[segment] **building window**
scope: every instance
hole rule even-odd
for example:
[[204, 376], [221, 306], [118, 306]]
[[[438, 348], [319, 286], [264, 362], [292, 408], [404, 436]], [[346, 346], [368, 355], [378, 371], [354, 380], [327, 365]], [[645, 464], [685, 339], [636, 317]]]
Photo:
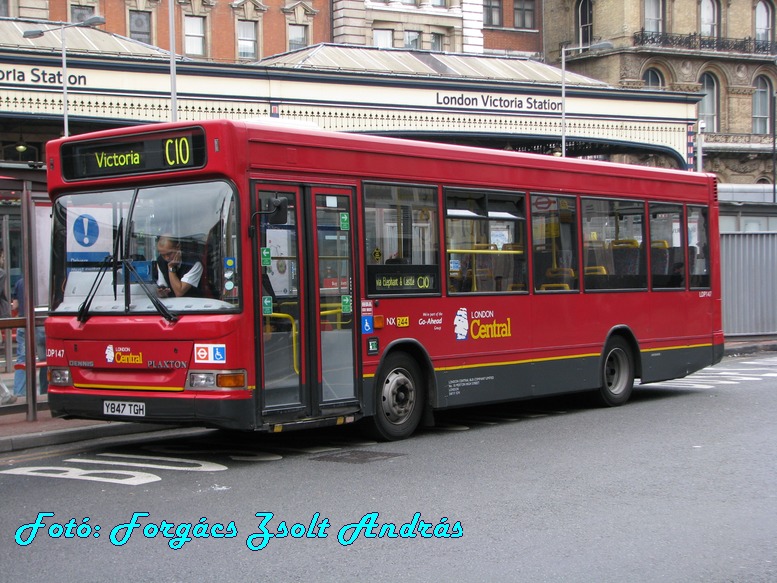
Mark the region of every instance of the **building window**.
[[535, 29], [535, 0], [514, 0], [514, 27], [522, 29]]
[[95, 16], [95, 8], [91, 6], [71, 5], [71, 22], [77, 23], [82, 22], [89, 18]]
[[203, 17], [185, 16], [185, 52], [187, 55], [200, 56], [206, 56], [205, 30], [205, 20]]
[[421, 49], [421, 33], [418, 31], [405, 31], [404, 36], [404, 48], [409, 49]]
[[701, 35], [709, 37], [719, 37], [719, 8], [717, 0], [701, 0]]
[[257, 27], [254, 21], [239, 20], [237, 24], [238, 48], [238, 59], [258, 59], [257, 46]]
[[664, 80], [662, 75], [657, 69], [652, 68], [646, 70], [643, 76], [644, 87], [651, 89], [663, 89], [665, 86]]
[[148, 44], [152, 44], [151, 31], [151, 13], [147, 11], [129, 10], [129, 37], [135, 40]]
[[0, 16], [4, 17], [8, 17], [10, 16], [9, 7], [9, 0], [0, 0]]
[[755, 37], [756, 41], [771, 41], [772, 39], [773, 18], [772, 13], [772, 8], [770, 4], [764, 0], [760, 0], [756, 5], [755, 14]]
[[380, 48], [393, 48], [393, 30], [389, 29], [374, 29], [373, 32], [373, 45]]
[[416, 1], [414, 0], [401, 0], [402, 5], [403, 4], [410, 5], [416, 5]]
[[587, 46], [592, 43], [593, 35], [593, 12], [591, 0], [580, 0], [577, 7], [578, 39], [577, 39], [579, 46]]
[[699, 116], [700, 120], [705, 122], [705, 132], [718, 132], [718, 108], [719, 94], [717, 81], [712, 74], [706, 73], [701, 78], [701, 93], [703, 96], [699, 106]]
[[501, 12], [502, 4], [501, 0], [483, 0], [483, 22], [484, 26], [501, 26], [502, 24]]
[[446, 0], [432, 0], [430, 5], [437, 7], [446, 7]]
[[663, 21], [664, 17], [664, 0], [645, 0], [645, 6], [644, 27], [646, 32], [657, 33], [664, 33], [664, 25]]
[[772, 86], [769, 80], [763, 76], [756, 77], [755, 87], [752, 104], [752, 132], [755, 134], [768, 134], [770, 131], [771, 109], [772, 103]]
[[289, 50], [295, 50], [307, 47], [309, 45], [308, 36], [308, 27], [305, 25], [289, 24]]
[[440, 52], [444, 51], [444, 45], [445, 35], [440, 33], [431, 33], [431, 50], [434, 51]]

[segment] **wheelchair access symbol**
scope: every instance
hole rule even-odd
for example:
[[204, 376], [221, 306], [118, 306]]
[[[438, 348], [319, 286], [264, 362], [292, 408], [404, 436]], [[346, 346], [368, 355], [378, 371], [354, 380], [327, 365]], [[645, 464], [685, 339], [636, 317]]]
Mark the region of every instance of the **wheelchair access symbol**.
[[194, 344], [194, 363], [226, 363], [226, 347], [222, 344], [217, 345], [207, 344]]
[[374, 330], [374, 325], [373, 316], [362, 316], [361, 321], [362, 319], [362, 333], [372, 333]]

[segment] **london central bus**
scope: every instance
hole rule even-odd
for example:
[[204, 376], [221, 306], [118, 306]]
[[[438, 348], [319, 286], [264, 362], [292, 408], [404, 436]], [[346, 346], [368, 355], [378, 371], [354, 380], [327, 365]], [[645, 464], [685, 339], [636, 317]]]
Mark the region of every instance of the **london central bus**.
[[715, 177], [703, 174], [342, 133], [265, 121], [214, 121], [169, 123], [100, 132], [55, 140], [47, 145], [48, 182], [53, 216], [50, 311], [46, 323], [50, 407], [54, 416], [206, 426], [271, 432], [360, 421], [382, 440], [406, 438], [441, 409], [588, 391], [609, 407], [626, 403], [634, 385], [682, 377], [721, 360], [723, 349]]

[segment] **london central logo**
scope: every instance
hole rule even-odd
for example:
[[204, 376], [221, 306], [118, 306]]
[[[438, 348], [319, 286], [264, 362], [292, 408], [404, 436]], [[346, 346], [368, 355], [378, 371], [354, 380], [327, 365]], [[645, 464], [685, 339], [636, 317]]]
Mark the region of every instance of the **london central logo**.
[[469, 329], [469, 321], [467, 309], [463, 307], [459, 308], [454, 319], [454, 329], [457, 340], [467, 340]]

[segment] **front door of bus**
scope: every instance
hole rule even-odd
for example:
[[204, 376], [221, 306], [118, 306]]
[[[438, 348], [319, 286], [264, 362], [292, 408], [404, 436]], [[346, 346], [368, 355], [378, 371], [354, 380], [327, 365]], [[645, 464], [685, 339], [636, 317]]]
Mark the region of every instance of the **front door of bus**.
[[[353, 192], [347, 189], [316, 186], [295, 187], [257, 183], [255, 187], [259, 232], [257, 253], [261, 281], [256, 286], [261, 292], [260, 342], [261, 346], [261, 407], [263, 417], [272, 424], [273, 418], [305, 418], [356, 410], [355, 353], [353, 251]], [[286, 206], [285, 217], [273, 219], [272, 211]]]

